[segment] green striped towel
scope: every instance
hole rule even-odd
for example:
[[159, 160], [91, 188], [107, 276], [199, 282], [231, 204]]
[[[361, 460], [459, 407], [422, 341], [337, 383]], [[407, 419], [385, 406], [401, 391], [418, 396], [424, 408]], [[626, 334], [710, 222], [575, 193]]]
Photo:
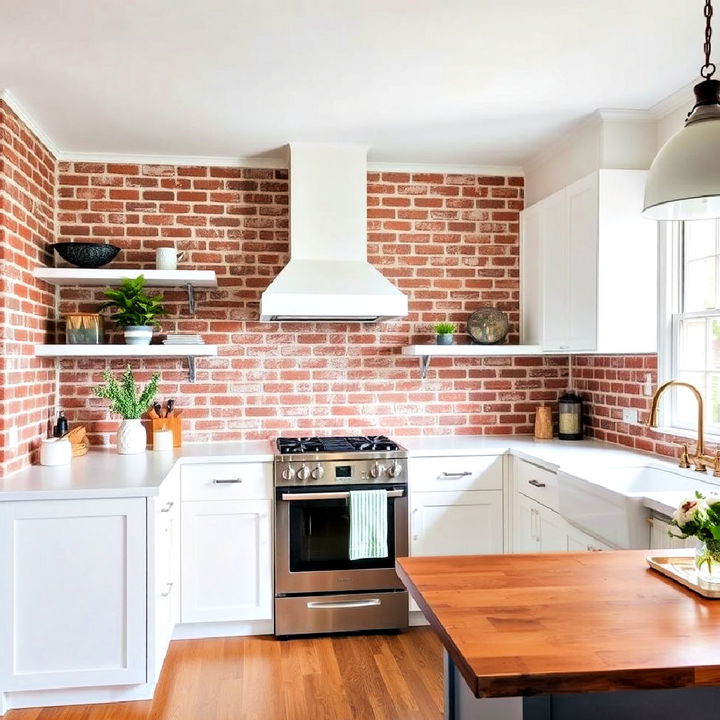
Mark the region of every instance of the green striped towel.
[[349, 491], [349, 510], [350, 522], [349, 545], [349, 559], [354, 560], [370, 558], [382, 558], [388, 556], [387, 533], [387, 493], [383, 488], [373, 490]]

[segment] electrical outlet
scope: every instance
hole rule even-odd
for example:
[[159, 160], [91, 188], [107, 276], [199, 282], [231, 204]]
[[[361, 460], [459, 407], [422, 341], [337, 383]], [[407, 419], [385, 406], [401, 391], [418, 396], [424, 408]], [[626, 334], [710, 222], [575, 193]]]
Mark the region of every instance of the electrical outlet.
[[638, 420], [638, 413], [637, 409], [633, 408], [623, 408], [622, 415], [622, 419], [624, 423], [631, 424], [637, 424]]
[[8, 442], [10, 449], [15, 449], [19, 444], [19, 435], [18, 428], [13, 425], [8, 430]]
[[643, 387], [643, 392], [644, 396], [649, 397], [653, 397], [653, 389], [651, 381], [652, 377], [650, 373], [646, 373], [644, 382]]

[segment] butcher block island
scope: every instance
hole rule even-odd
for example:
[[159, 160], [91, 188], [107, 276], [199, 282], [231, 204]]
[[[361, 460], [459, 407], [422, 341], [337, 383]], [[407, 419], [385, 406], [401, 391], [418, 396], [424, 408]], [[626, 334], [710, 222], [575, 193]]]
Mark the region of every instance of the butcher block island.
[[398, 573], [445, 647], [445, 719], [540, 720], [576, 720], [642, 718], [717, 718], [720, 706], [720, 600], [705, 599], [648, 568], [645, 551], [632, 550], [615, 552], [402, 558], [397, 561]]

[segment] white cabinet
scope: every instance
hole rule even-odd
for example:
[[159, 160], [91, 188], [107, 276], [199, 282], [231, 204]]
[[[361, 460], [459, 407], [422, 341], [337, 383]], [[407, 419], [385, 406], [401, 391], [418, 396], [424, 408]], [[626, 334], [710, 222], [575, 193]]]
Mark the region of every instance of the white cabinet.
[[268, 463], [219, 463], [188, 466], [182, 470], [182, 623], [272, 619], [272, 559], [271, 550], [272, 466]]
[[567, 550], [567, 530], [565, 521], [557, 512], [520, 493], [516, 493], [513, 499], [513, 533], [512, 548], [514, 553], [552, 552], [561, 552]]
[[697, 538], [691, 537], [684, 539], [673, 537], [668, 533], [672, 530], [674, 535], [679, 532], [678, 528], [671, 525], [670, 518], [658, 516], [654, 516], [650, 518], [651, 527], [650, 532], [650, 549], [663, 549], [696, 548], [699, 542]]
[[158, 677], [176, 624], [180, 622], [180, 492], [179, 479], [174, 473], [162, 483], [159, 496], [150, 499], [149, 517], [152, 521], [151, 525], [154, 542], [148, 546], [148, 594], [150, 601], [149, 613], [154, 619], [154, 624], [149, 628], [148, 651], [149, 662], [154, 668], [154, 678]]
[[146, 498], [114, 499], [56, 500], [0, 503], [0, 615], [4, 620], [0, 628], [0, 688], [6, 691], [135, 684], [146, 682]]
[[596, 538], [568, 524], [567, 527], [567, 550], [572, 552], [575, 551], [602, 551], [611, 550], [612, 548]]
[[420, 492], [411, 494], [411, 533], [410, 554], [417, 556], [432, 556], [478, 554], [497, 554], [503, 552], [503, 495], [501, 490], [485, 491], [447, 492]]
[[646, 172], [638, 170], [599, 170], [523, 211], [521, 221], [521, 342], [554, 352], [655, 352], [656, 346], [657, 224], [640, 217]]

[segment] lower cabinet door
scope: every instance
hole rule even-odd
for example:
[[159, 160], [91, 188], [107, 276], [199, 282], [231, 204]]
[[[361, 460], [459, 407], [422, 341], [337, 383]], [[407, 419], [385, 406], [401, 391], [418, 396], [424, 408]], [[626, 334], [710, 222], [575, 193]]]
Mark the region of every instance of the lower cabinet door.
[[503, 494], [501, 490], [450, 492], [416, 492], [411, 495], [411, 555], [437, 556], [448, 555], [494, 554], [503, 552]]
[[518, 492], [513, 495], [512, 522], [512, 553], [534, 553], [540, 550], [539, 530], [539, 504], [535, 501]]
[[123, 499], [53, 500], [0, 503], [0, 625], [0, 687], [6, 691], [135, 684], [146, 682], [146, 498]]
[[539, 530], [540, 552], [563, 552], [567, 551], [567, 524], [563, 517], [558, 513], [539, 504], [537, 508], [538, 516]]
[[233, 621], [256, 619], [270, 619], [272, 615], [272, 569], [270, 531], [271, 500], [231, 500], [227, 501], [195, 501], [182, 503], [182, 622]]

